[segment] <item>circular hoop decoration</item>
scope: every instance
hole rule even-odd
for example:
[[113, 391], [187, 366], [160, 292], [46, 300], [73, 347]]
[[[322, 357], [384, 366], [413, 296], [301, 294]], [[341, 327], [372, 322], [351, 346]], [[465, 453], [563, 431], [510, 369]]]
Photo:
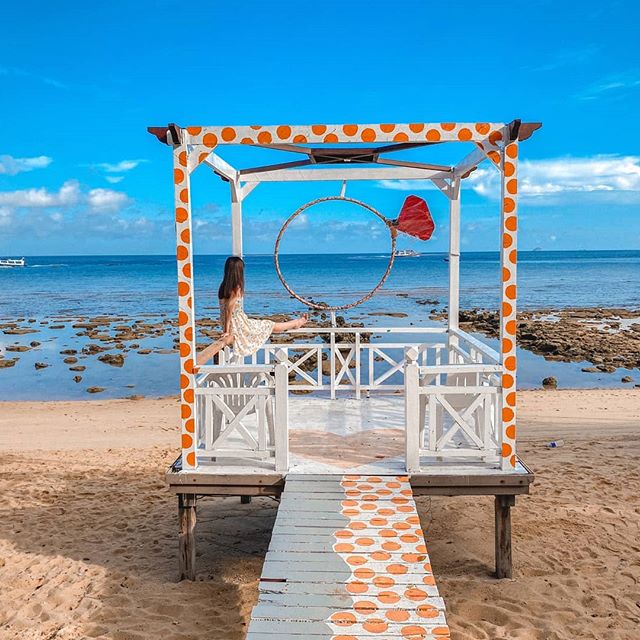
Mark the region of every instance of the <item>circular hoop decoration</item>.
[[[345, 310], [359, 305], [369, 300], [383, 285], [390, 274], [394, 261], [395, 256], [397, 231], [395, 221], [390, 221], [368, 204], [352, 198], [341, 195], [339, 196], [329, 196], [316, 199], [301, 206], [284, 222], [277, 236], [274, 252], [274, 261], [277, 274], [284, 287], [290, 295], [307, 306], [316, 310], [333, 311]], [[389, 230], [391, 242], [390, 258], [386, 269], [378, 284], [366, 295], [351, 303], [337, 306], [332, 306], [315, 303], [310, 300], [299, 295], [289, 286], [281, 272], [279, 261], [279, 248], [284, 232], [297, 216], [317, 204], [328, 201], [344, 201], [353, 203], [371, 212], [382, 221]]]

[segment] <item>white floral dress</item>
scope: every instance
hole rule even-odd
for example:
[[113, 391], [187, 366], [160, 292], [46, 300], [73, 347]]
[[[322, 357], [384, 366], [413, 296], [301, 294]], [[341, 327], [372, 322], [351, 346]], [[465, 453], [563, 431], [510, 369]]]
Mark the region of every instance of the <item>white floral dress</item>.
[[[271, 334], [275, 323], [270, 320], [249, 318], [245, 313], [243, 307], [243, 298], [239, 297], [236, 302], [231, 314], [230, 326], [234, 339], [233, 348], [234, 354], [242, 357], [252, 355], [267, 341]], [[220, 300], [221, 318], [221, 324], [224, 329], [226, 320], [226, 300]]]

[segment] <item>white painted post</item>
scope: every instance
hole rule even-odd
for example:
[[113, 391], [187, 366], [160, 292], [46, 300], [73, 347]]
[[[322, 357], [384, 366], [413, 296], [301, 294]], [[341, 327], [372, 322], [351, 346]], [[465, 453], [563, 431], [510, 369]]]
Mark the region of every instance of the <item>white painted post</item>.
[[500, 235], [501, 247], [502, 301], [500, 312], [500, 344], [501, 362], [503, 366], [501, 400], [499, 404], [501, 412], [501, 467], [505, 470], [514, 470], [517, 462], [516, 453], [516, 332], [517, 325], [516, 308], [517, 226], [517, 192], [518, 144], [517, 140], [506, 144], [501, 157], [501, 231]]
[[459, 299], [460, 239], [460, 178], [452, 178], [449, 193], [450, 198], [449, 221], [449, 287], [448, 310], [448, 334], [449, 356], [448, 362], [451, 363], [451, 345], [458, 345], [458, 338], [452, 334], [452, 330], [457, 330], [459, 326]]
[[417, 355], [413, 349], [407, 349], [405, 353], [405, 433], [406, 455], [406, 469], [407, 473], [420, 472], [420, 436], [419, 438], [420, 428], [419, 367], [416, 361]]
[[231, 195], [231, 217], [232, 239], [232, 254], [239, 257], [243, 257], [242, 219], [242, 197], [240, 183], [230, 181]]
[[355, 336], [355, 391], [356, 399], [361, 399], [361, 383], [360, 379], [361, 373], [361, 351], [360, 333], [356, 331]]
[[280, 362], [274, 366], [275, 388], [275, 468], [276, 472], [287, 473], [289, 465], [288, 415], [288, 367], [284, 362]]
[[181, 425], [182, 470], [194, 470], [198, 464], [196, 454], [197, 449], [195, 389], [196, 385], [194, 370], [196, 347], [196, 335], [194, 307], [193, 256], [191, 218], [190, 178], [188, 168], [189, 148], [187, 144], [176, 144], [173, 149], [174, 169], [174, 182], [176, 233], [176, 251], [178, 278], [178, 300], [179, 304], [178, 321], [180, 355]]
[[[336, 398], [336, 386], [335, 382], [336, 374], [336, 347], [335, 332], [331, 331], [330, 338], [330, 392], [332, 400]], [[335, 311], [331, 311], [331, 327], [332, 329], [336, 327]]]

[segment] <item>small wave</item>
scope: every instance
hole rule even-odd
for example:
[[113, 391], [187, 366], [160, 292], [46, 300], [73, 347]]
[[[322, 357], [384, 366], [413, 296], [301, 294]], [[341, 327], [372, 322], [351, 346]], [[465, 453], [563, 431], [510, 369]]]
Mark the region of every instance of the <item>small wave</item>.
[[65, 263], [55, 263], [53, 264], [32, 264], [26, 265], [28, 269], [29, 268], [51, 268], [66, 267], [69, 265]]
[[352, 256], [347, 256], [346, 259], [351, 260], [368, 260], [386, 258], [388, 259], [389, 255], [387, 254], [370, 254], [372, 255]]

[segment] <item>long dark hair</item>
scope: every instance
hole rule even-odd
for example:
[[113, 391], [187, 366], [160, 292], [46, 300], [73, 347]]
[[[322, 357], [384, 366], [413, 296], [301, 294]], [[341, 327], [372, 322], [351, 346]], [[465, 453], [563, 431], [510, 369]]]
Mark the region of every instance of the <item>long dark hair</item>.
[[228, 258], [225, 263], [223, 279], [219, 287], [218, 294], [219, 299], [227, 300], [235, 294], [242, 294], [244, 291], [244, 261], [238, 257], [233, 256]]

